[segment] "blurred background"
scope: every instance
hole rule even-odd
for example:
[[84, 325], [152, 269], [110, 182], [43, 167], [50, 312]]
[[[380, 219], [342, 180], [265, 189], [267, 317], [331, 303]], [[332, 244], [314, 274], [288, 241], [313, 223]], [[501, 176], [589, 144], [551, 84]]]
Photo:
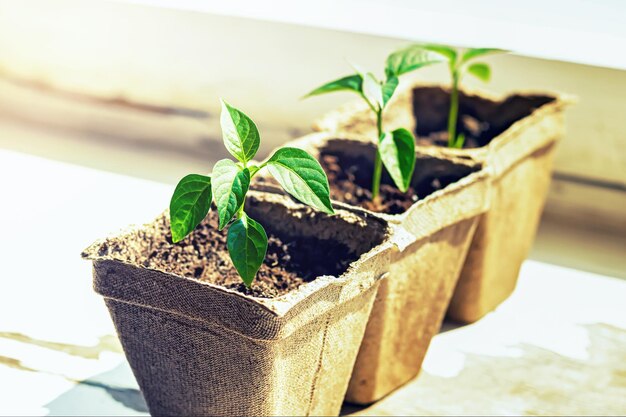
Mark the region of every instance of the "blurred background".
[[[626, 2], [615, 0], [528, 0], [521, 2], [439, 0], [318, 0], [314, 2], [284, 1], [224, 0], [0, 0], [0, 215], [4, 224], [0, 252], [4, 273], [0, 273], [0, 359], [0, 386], [23, 383], [36, 388], [48, 377], [55, 381], [54, 389], [43, 389], [32, 407], [20, 396], [8, 400], [0, 411], [9, 414], [37, 414], [75, 382], [123, 363], [105, 308], [89, 288], [90, 265], [79, 260], [79, 251], [99, 236], [133, 222], [147, 222], [166, 207], [174, 185], [185, 173], [208, 173], [216, 160], [225, 157], [219, 126], [219, 96], [244, 111], [258, 123], [262, 138], [259, 159], [277, 145], [310, 131], [314, 120], [338, 105], [358, 98], [346, 92], [303, 101], [299, 98], [321, 83], [351, 73], [350, 61], [381, 75], [387, 54], [413, 41], [447, 44], [462, 47], [494, 47], [511, 50], [512, 54], [487, 57], [494, 75], [487, 86], [467, 76], [464, 85], [498, 93], [545, 90], [575, 95], [580, 102], [566, 111], [566, 134], [559, 146], [551, 189], [531, 260], [607, 277], [626, 278], [626, 53]], [[47, 350], [28, 357], [31, 363], [18, 361], [35, 343], [28, 340], [55, 340], [59, 343], [45, 349], [63, 349], [59, 341], [71, 346], [113, 343], [111, 363], [93, 365], [87, 352], [80, 362], [65, 362], [63, 378], [50, 366], [58, 359]], [[449, 83], [445, 66], [434, 66], [415, 72], [415, 77], [428, 81]], [[136, 408], [104, 408], [109, 414], [146, 411], [135, 393], [112, 392]], [[68, 413], [85, 398], [81, 391], [61, 402], [58, 414]], [[600, 306], [614, 290], [605, 286], [595, 305]], [[38, 379], [28, 378], [29, 369], [45, 369]], [[567, 296], [570, 284], [554, 287]], [[542, 273], [557, 276], [560, 270], [541, 269]]]

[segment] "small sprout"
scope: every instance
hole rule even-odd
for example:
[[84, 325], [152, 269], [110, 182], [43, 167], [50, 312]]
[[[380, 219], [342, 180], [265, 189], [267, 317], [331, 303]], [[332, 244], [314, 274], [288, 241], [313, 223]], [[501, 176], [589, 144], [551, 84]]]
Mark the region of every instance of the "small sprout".
[[456, 131], [459, 106], [458, 94], [460, 81], [465, 72], [470, 74], [484, 82], [489, 82], [491, 75], [491, 70], [488, 64], [481, 62], [469, 63], [476, 58], [487, 54], [502, 53], [507, 51], [493, 48], [481, 48], [467, 49], [463, 51], [450, 47], [442, 45], [419, 45], [420, 47], [440, 55], [448, 61], [452, 84], [450, 96], [450, 106], [448, 120], [448, 147], [453, 148], [463, 148], [465, 141], [465, 136], [462, 132], [457, 135]]
[[213, 201], [217, 207], [220, 231], [228, 226], [227, 247], [232, 262], [246, 286], [250, 287], [265, 257], [268, 245], [267, 235], [262, 225], [247, 215], [244, 210], [246, 197], [252, 177], [266, 167], [286, 191], [301, 202], [325, 213], [333, 215], [334, 211], [330, 201], [328, 180], [318, 161], [303, 150], [294, 148], [280, 148], [264, 163], [258, 166], [250, 164], [260, 146], [260, 135], [254, 122], [242, 112], [222, 101], [221, 124], [224, 144], [229, 153], [238, 160], [222, 159], [215, 164], [211, 177], [194, 174], [187, 175], [177, 185], [170, 203], [170, 225], [173, 243], [179, 242], [195, 229], [208, 213]]
[[403, 192], [407, 191], [412, 177], [415, 165], [415, 140], [411, 132], [403, 128], [397, 129], [391, 132], [386, 132], [383, 127], [383, 112], [393, 95], [398, 85], [400, 76], [407, 73], [444, 60], [439, 54], [417, 45], [413, 45], [397, 51], [389, 55], [386, 61], [384, 81], [377, 79], [375, 75], [355, 67], [356, 74], [350, 75], [325, 84], [310, 92], [305, 97], [314, 96], [339, 91], [351, 91], [357, 93], [366, 103], [376, 117], [377, 133], [377, 149], [372, 180], [372, 198], [375, 200], [379, 198], [380, 183], [383, 165], [387, 170], [397, 187]]

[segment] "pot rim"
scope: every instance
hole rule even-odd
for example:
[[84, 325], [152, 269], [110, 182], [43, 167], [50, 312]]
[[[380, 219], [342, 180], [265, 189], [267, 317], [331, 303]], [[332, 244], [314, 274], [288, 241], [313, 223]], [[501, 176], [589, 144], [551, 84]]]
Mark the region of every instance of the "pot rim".
[[[354, 278], [355, 272], [376, 257], [388, 255], [394, 246], [398, 246], [395, 228], [384, 219], [358, 207], [354, 207], [338, 202], [333, 202], [337, 215], [343, 218], [347, 223], [362, 222], [366, 223], [373, 221], [379, 223], [382, 227], [382, 241], [367, 251], [362, 253], [357, 260], [350, 263], [345, 271], [338, 276], [328, 275], [323, 275], [301, 285], [297, 288], [283, 295], [272, 298], [262, 298], [249, 295], [215, 284], [202, 281], [171, 272], [143, 266], [142, 264], [116, 258], [108, 254], [99, 256], [99, 247], [110, 239], [128, 236], [145, 228], [162, 216], [167, 214], [169, 210], [165, 211], [151, 222], [140, 225], [130, 225], [117, 232], [96, 240], [81, 253], [82, 258], [96, 263], [111, 262], [129, 267], [155, 272], [165, 279], [182, 279], [189, 285], [195, 286], [199, 289], [236, 297], [252, 305], [261, 307], [279, 317], [284, 316], [301, 302], [328, 287], [347, 287], [342, 290], [342, 299], [347, 300], [370, 288], [387, 274], [382, 273], [350, 285]], [[263, 196], [263, 201], [269, 200], [270, 204], [283, 204], [288, 208], [308, 208], [302, 204], [294, 201], [290, 197], [270, 191], [251, 189], [250, 195], [257, 198]], [[128, 302], [120, 298], [118, 301]]]

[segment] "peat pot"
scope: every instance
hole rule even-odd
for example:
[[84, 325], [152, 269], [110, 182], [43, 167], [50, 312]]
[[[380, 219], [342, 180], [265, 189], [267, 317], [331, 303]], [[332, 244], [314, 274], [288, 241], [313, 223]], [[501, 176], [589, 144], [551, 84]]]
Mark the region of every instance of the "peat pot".
[[[555, 148], [564, 131], [563, 108], [572, 102], [572, 98], [546, 93], [518, 93], [502, 98], [480, 93], [460, 93], [458, 131], [467, 137], [464, 149], [447, 149], [447, 123], [449, 104], [449, 90], [443, 87], [414, 84], [398, 92], [396, 97], [386, 110], [384, 127], [389, 131], [399, 127], [410, 129], [415, 133], [419, 150], [443, 158], [470, 158], [485, 165], [491, 174], [490, 209], [481, 217], [448, 312], [451, 318], [464, 322], [474, 322], [495, 308], [512, 293], [515, 287], [519, 270], [533, 243], [550, 182]], [[315, 129], [371, 140], [376, 137], [374, 119], [366, 105], [354, 102], [332, 112], [316, 123]]]
[[250, 291], [233, 278], [234, 270], [227, 254], [222, 232], [217, 232], [214, 211], [182, 242], [172, 245], [167, 212], [151, 223], [93, 243], [82, 256], [93, 261], [95, 291], [104, 297], [127, 357], [152, 415], [338, 415], [376, 293], [396, 246], [390, 243], [391, 230], [385, 221], [366, 212], [338, 206], [336, 216], [321, 214], [282, 195], [250, 191], [245, 211], [265, 226], [270, 242], [266, 259]]
[[[346, 400], [353, 403], [366, 404], [376, 401], [416, 376], [432, 338], [439, 330], [454, 289], [479, 218], [485, 210], [488, 176], [478, 163], [458, 158], [440, 158], [426, 154], [418, 154], [410, 192], [406, 195], [399, 193], [385, 172], [382, 179], [381, 195], [386, 204], [382, 206], [373, 206], [368, 195], [374, 165], [375, 147], [367, 141], [346, 139], [323, 133], [315, 133], [285, 144], [304, 149], [319, 160], [329, 177], [332, 199], [362, 207], [390, 224], [398, 226], [395, 232], [397, 241], [402, 240], [401, 250], [391, 252], [388, 277], [381, 282], [349, 385]], [[260, 181], [271, 184], [271, 178], [261, 176]]]

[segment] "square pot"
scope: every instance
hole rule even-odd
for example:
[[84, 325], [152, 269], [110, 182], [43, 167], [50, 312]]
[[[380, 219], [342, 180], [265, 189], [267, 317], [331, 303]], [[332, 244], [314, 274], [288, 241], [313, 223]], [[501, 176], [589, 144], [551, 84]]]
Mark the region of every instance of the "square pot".
[[[442, 188], [427, 195], [428, 191], [420, 192], [424, 196], [400, 214], [371, 213], [396, 226], [395, 239], [401, 246], [401, 250], [391, 253], [388, 278], [381, 282], [354, 369], [346, 397], [347, 401], [359, 404], [368, 404], [381, 398], [413, 378], [419, 373], [423, 359], [432, 338], [439, 331], [479, 218], [486, 209], [485, 205], [488, 188], [488, 175], [477, 163], [459, 158], [440, 158], [426, 154], [418, 154], [412, 184], [415, 189], [426, 189], [433, 180], [440, 181]], [[355, 174], [355, 182], [369, 184], [374, 163], [375, 149], [374, 144], [364, 141], [339, 138], [325, 133], [315, 133], [290, 142], [285, 145], [304, 149], [322, 162], [327, 155], [338, 159], [340, 167], [357, 160], [361, 167]], [[265, 184], [273, 184], [271, 177], [264, 175], [258, 179]], [[334, 189], [331, 177], [331, 198], [339, 198]], [[383, 184], [392, 182], [385, 174], [382, 179]]]
[[[449, 103], [449, 90], [438, 86], [412, 85], [398, 92], [385, 114], [385, 127], [388, 131], [401, 126], [411, 130], [417, 135], [419, 152], [445, 157], [470, 158], [486, 165], [491, 174], [490, 209], [480, 220], [448, 312], [451, 318], [464, 322], [474, 322], [495, 308], [511, 294], [515, 287], [519, 270], [533, 243], [550, 182], [555, 148], [564, 131], [563, 108], [574, 99], [547, 93], [512, 94], [504, 98], [492, 97], [483, 93], [459, 93], [459, 131], [478, 132], [472, 148], [450, 149], [444, 146], [434, 146], [432, 141], [424, 139], [431, 133], [446, 131]], [[370, 110], [363, 104], [355, 101], [329, 114], [315, 124], [316, 129], [371, 140], [376, 137], [375, 124]]]
[[[169, 225], [167, 212], [152, 223], [94, 243], [83, 253], [83, 257], [93, 260], [95, 291], [102, 295], [110, 312], [126, 355], [152, 415], [338, 415], [380, 280], [387, 268], [391, 254], [398, 249], [390, 242], [390, 230], [386, 222], [365, 212], [338, 207], [335, 217], [321, 214], [284, 196], [250, 191], [245, 211], [262, 222], [267, 231], [290, 243], [313, 238], [320, 244], [327, 242], [344, 249], [352, 261], [342, 274], [320, 276], [283, 295], [273, 298], [259, 298], [172, 272], [174, 262], [161, 270], [145, 267], [144, 263], [154, 248], [150, 239]], [[333, 262], [321, 258], [318, 262]]]

